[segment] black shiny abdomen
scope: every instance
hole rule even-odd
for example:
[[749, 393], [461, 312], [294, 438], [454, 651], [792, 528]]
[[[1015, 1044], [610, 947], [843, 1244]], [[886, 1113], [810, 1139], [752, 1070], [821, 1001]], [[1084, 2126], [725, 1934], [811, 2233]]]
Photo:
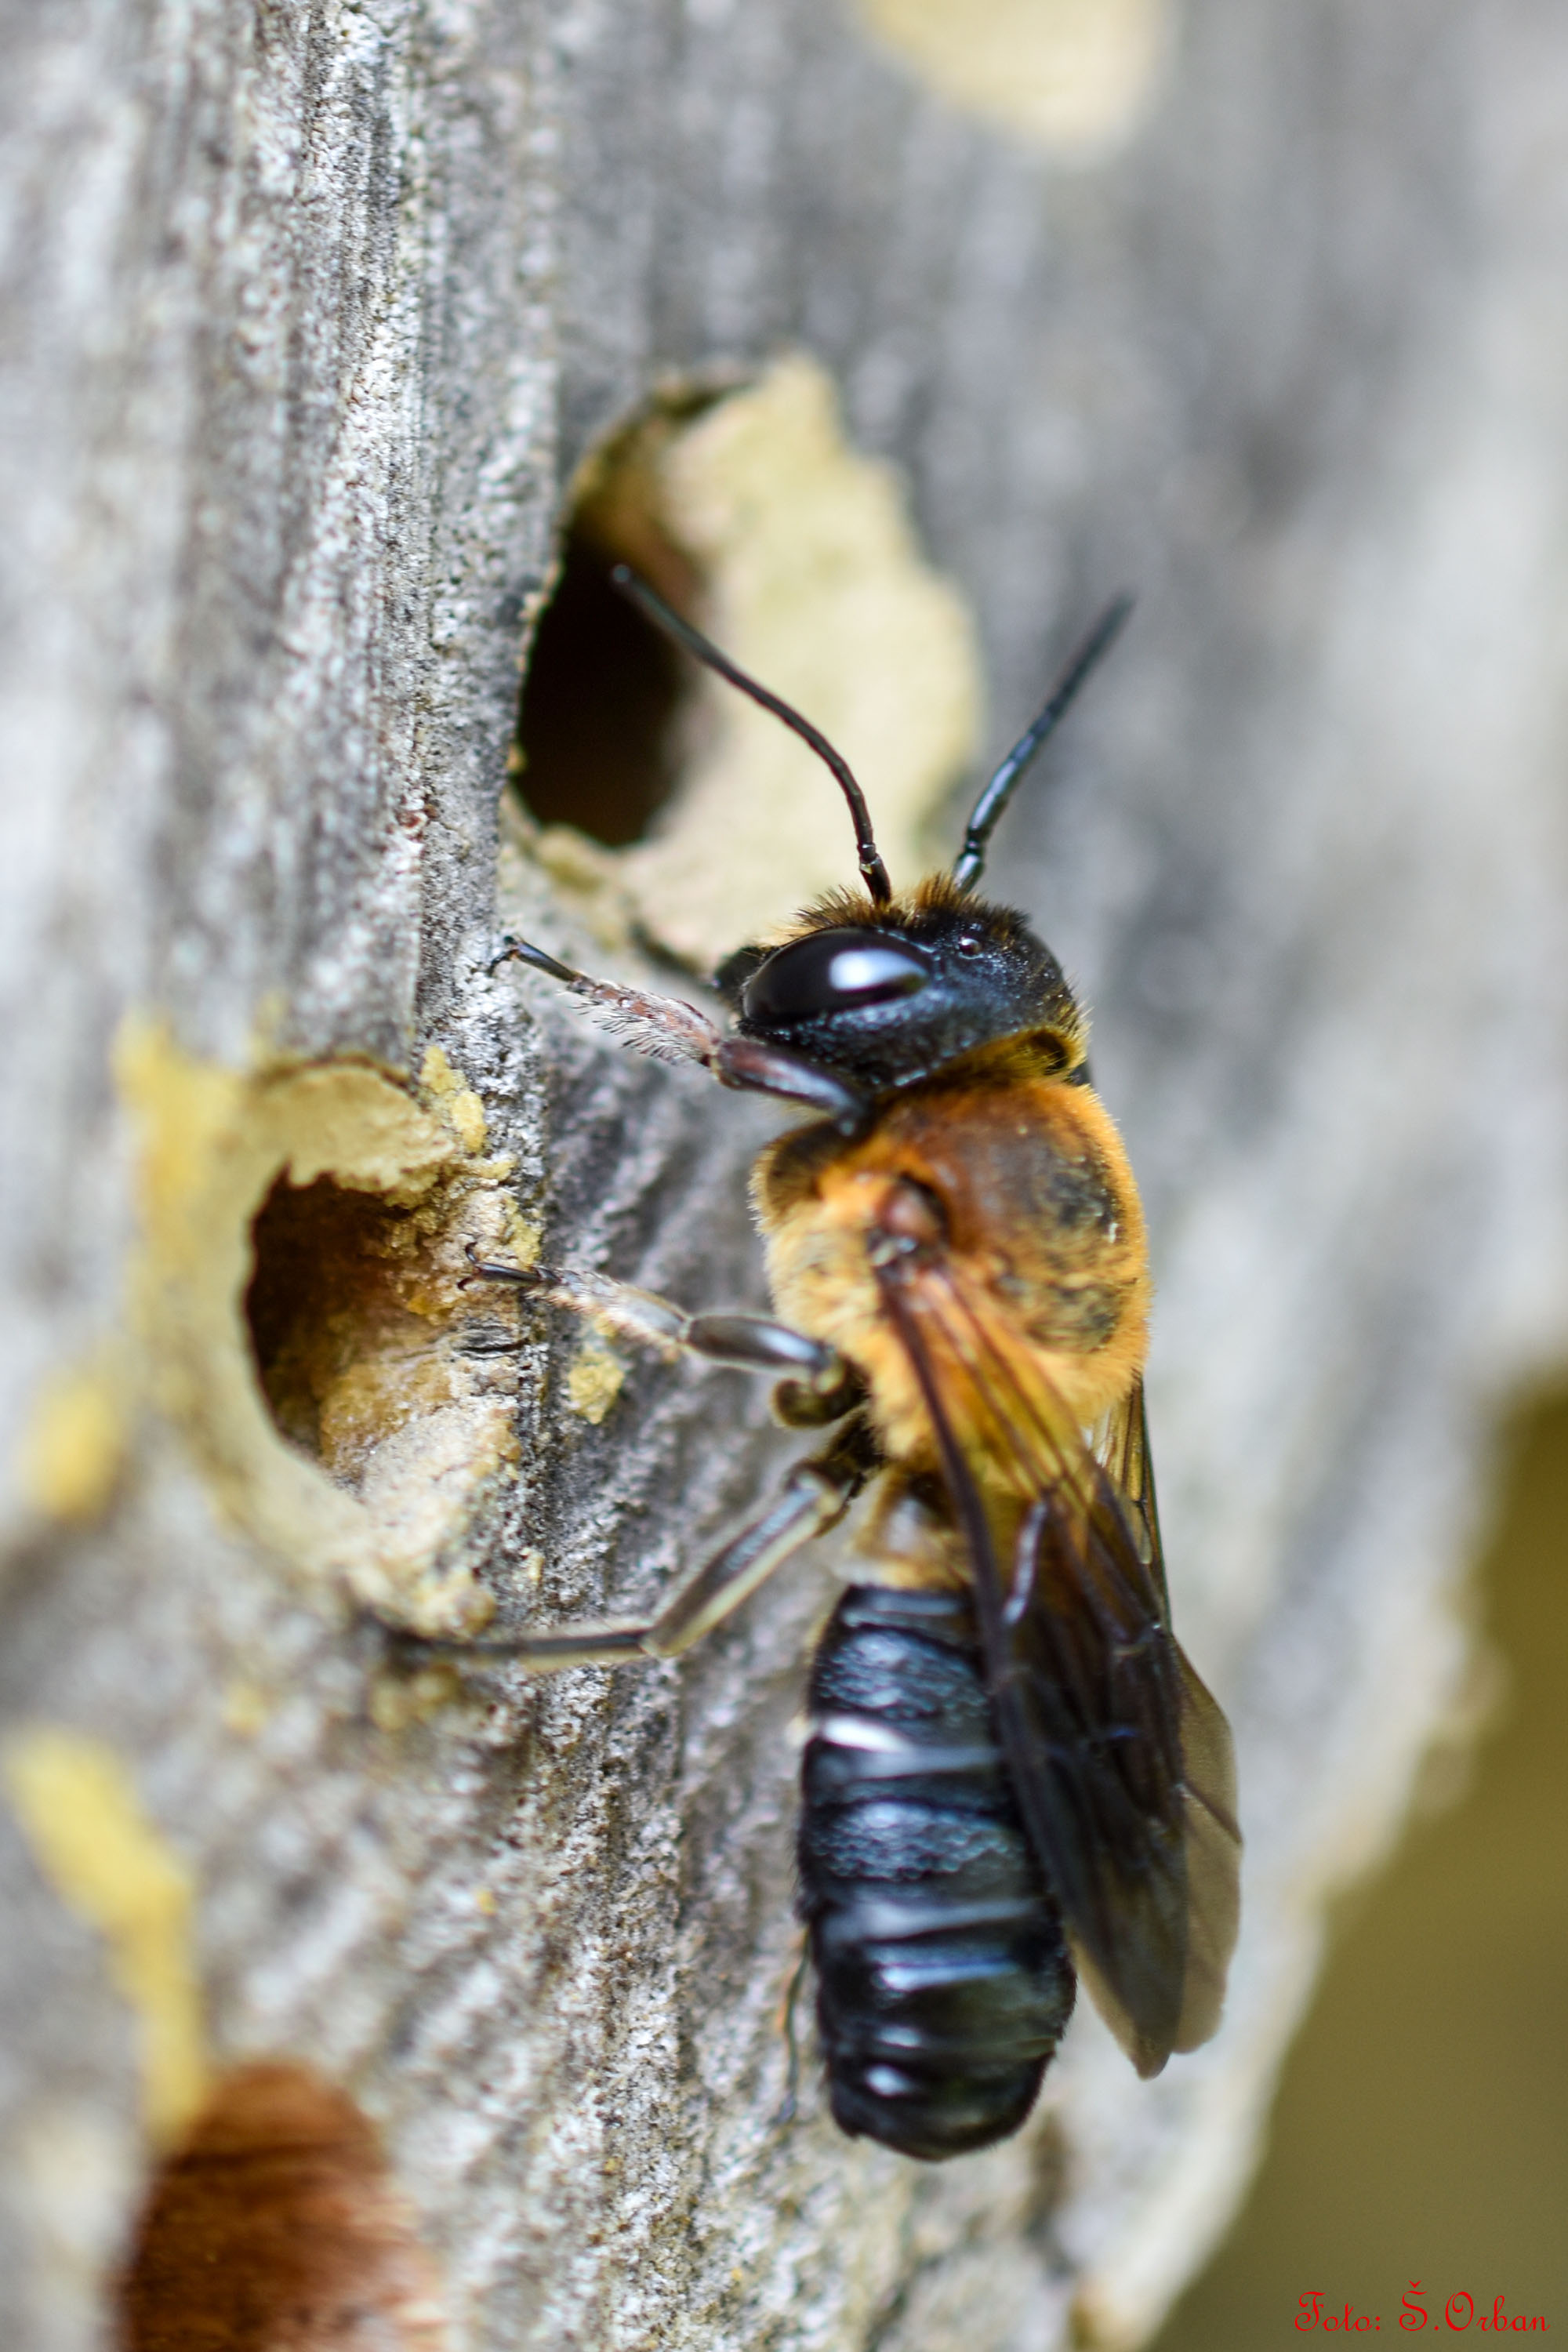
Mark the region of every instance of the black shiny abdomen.
[[994, 1735], [973, 1615], [963, 1595], [862, 1586], [845, 1593], [816, 1652], [808, 1691], [812, 1734], [805, 1752], [798, 1858], [801, 1907], [818, 1981], [817, 2017], [834, 2116], [842, 2129], [930, 2161], [958, 2155], [1006, 2137], [1023, 2123], [1072, 2007], [1075, 1981], [1054, 1903], [1026, 1841]]

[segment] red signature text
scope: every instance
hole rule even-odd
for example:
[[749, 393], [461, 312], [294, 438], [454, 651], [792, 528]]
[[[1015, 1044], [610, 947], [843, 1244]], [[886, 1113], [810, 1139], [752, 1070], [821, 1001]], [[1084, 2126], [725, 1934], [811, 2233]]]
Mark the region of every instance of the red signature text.
[[[1468, 2289], [1450, 2292], [1441, 2303], [1429, 2308], [1429, 2294], [1419, 2280], [1412, 2280], [1402, 2297], [1396, 2324], [1406, 2332], [1427, 2328], [1463, 2333], [1472, 2327], [1484, 2334], [1548, 2332], [1550, 2324], [1545, 2315], [1509, 2311], [1505, 2294], [1495, 2294], [1489, 2308], [1479, 2304]], [[1326, 2333], [1380, 2333], [1384, 2317], [1379, 2312], [1359, 2311], [1348, 2302], [1332, 2308], [1321, 2290], [1307, 2290], [1299, 2296], [1295, 2326], [1299, 2333], [1320, 2329]]]

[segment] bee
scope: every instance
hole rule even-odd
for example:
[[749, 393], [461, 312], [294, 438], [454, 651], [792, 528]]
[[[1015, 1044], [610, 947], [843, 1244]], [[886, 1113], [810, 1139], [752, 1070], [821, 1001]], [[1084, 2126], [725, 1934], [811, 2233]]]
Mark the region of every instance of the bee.
[[862, 887], [828, 894], [768, 941], [741, 949], [716, 975], [731, 1026], [678, 1000], [584, 976], [528, 941], [507, 939], [491, 967], [521, 960], [603, 1013], [634, 1048], [700, 1065], [723, 1085], [773, 1096], [804, 1115], [761, 1152], [752, 1182], [775, 1318], [686, 1311], [600, 1274], [473, 1260], [474, 1276], [586, 1316], [632, 1340], [773, 1375], [778, 1418], [827, 1433], [770, 1503], [644, 1619], [537, 1631], [463, 1646], [539, 1672], [679, 1654], [865, 1496], [856, 1574], [817, 1642], [809, 1678], [797, 1877], [831, 2108], [841, 2128], [929, 2161], [986, 2147], [1023, 2124], [1071, 2011], [1079, 1978], [1142, 2076], [1214, 2033], [1238, 1922], [1238, 1837], [1229, 1727], [1173, 1636], [1142, 1389], [1151, 1290], [1144, 1216], [1122, 1143], [1089, 1076], [1086, 1020], [1056, 959], [1018, 913], [978, 895], [989, 839], [1016, 784], [1127, 618], [1128, 599], [1105, 613], [1041, 713], [980, 793], [952, 869], [895, 893], [858, 782], [831, 744], [622, 567], [615, 583], [659, 629], [804, 738], [837, 777], [853, 819]]

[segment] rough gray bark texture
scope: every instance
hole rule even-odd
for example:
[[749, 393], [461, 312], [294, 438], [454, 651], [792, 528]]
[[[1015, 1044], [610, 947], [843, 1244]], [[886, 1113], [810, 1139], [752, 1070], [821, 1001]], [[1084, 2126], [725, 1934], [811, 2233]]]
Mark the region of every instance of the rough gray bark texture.
[[[1147, 2330], [1231, 2212], [1316, 1956], [1323, 1903], [1393, 1836], [1425, 1749], [1466, 1680], [1455, 1607], [1495, 1399], [1568, 1341], [1561, 785], [1563, 761], [1568, 26], [1552, 0], [1189, 0], [1163, 104], [1121, 159], [1068, 174], [953, 110], [866, 42], [838, 0], [248, 6], [239, 0], [5, 9], [0, 740], [4, 746], [5, 1628], [6, 1719], [102, 1742], [195, 1885], [194, 1946], [213, 2059], [295, 2058], [349, 2092], [375, 2124], [442, 2273], [453, 2342], [479, 2348], [761, 2346], [1047, 2352], [1069, 2325], [1126, 2341]], [[570, 466], [664, 371], [753, 365], [793, 344], [833, 370], [855, 438], [904, 467], [925, 543], [978, 611], [1000, 743], [1094, 596], [1131, 582], [1139, 625], [1000, 869], [1097, 1004], [1097, 1071], [1148, 1192], [1161, 1276], [1152, 1408], [1179, 1623], [1237, 1725], [1250, 1873], [1229, 2022], [1211, 2049], [1142, 2086], [1085, 2018], [1024, 2141], [934, 2173], [837, 2137], [814, 2091], [785, 2129], [776, 2005], [790, 1964], [792, 1713], [828, 1570], [808, 1564], [683, 1665], [503, 1687], [399, 1716], [342, 1589], [247, 1524], [147, 1368], [112, 1375], [124, 1456], [91, 1496], [37, 1468], [40, 1402], [116, 1349], [139, 1254], [135, 1131], [110, 1076], [127, 1015], [153, 1013], [204, 1066], [360, 1055], [414, 1072], [433, 1041], [479, 1092], [528, 1213], [563, 1250], [703, 1306], [759, 1300], [742, 1181], [768, 1115], [618, 1052], [531, 985], [481, 977], [521, 635]], [[78, 2352], [99, 2339], [149, 2168], [125, 1968], [5, 1811], [0, 2336], [21, 2352]], [[741, 1381], [643, 1364], [598, 1426], [561, 1404], [561, 1330], [520, 1368], [521, 1460], [481, 1514], [488, 1580], [512, 1604], [571, 1614], [634, 1602], [768, 1487], [791, 1450]], [[549, 937], [549, 886], [522, 888]]]

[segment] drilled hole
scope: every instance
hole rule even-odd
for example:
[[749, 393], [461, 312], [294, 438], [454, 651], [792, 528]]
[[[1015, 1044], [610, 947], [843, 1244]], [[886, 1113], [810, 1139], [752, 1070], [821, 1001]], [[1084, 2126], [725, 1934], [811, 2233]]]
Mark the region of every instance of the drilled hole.
[[256, 2065], [236, 2071], [220, 2086], [184, 2144], [163, 2166], [153, 2186], [119, 2296], [117, 2352], [441, 2352], [447, 2339], [437, 2304], [434, 2268], [414, 2231], [411, 2213], [389, 2176], [372, 2127], [348, 2097], [298, 2066]]
[[523, 796], [533, 815], [543, 823], [567, 823], [609, 846], [623, 846], [645, 837], [654, 817], [670, 795], [678, 776], [677, 722], [684, 692], [683, 667], [677, 653], [610, 584], [611, 558], [579, 532], [568, 539], [560, 584], [540, 624], [523, 690], [520, 725]]
[[[620, 610], [607, 576], [617, 557], [635, 569], [746, 672], [807, 717], [851, 763], [868, 799], [883, 858], [900, 885], [930, 868], [931, 821], [972, 762], [979, 679], [975, 635], [962, 599], [923, 560], [892, 471], [846, 440], [833, 383], [816, 362], [788, 354], [749, 383], [661, 395], [623, 432], [590, 453], [576, 478], [557, 597], [541, 618], [524, 691], [517, 784], [501, 889], [523, 885], [530, 861], [559, 886], [596, 940], [654, 947], [693, 972], [709, 972], [742, 941], [771, 936], [794, 908], [854, 880], [853, 846], [842, 798], [828, 770], [775, 718], [693, 665], [684, 683], [637, 614]], [[531, 885], [504, 912], [526, 936], [539, 911]]]
[[561, 577], [536, 631], [522, 690], [519, 729], [521, 796], [540, 822], [567, 824], [610, 847], [643, 840], [677, 785], [685, 761], [695, 667], [614, 588], [609, 576], [616, 563], [627, 562], [688, 616], [698, 619], [702, 583], [697, 566], [668, 529], [658, 464], [671, 437], [704, 404], [700, 397], [659, 406], [605, 446], [589, 468], [564, 534]]
[[447, 1368], [434, 1348], [430, 1313], [433, 1274], [421, 1220], [406, 1208], [323, 1177], [300, 1188], [280, 1177], [252, 1223], [254, 1271], [245, 1307], [257, 1370], [279, 1430], [346, 1483], [355, 1483], [373, 1447], [416, 1414], [440, 1407], [451, 1395]]

